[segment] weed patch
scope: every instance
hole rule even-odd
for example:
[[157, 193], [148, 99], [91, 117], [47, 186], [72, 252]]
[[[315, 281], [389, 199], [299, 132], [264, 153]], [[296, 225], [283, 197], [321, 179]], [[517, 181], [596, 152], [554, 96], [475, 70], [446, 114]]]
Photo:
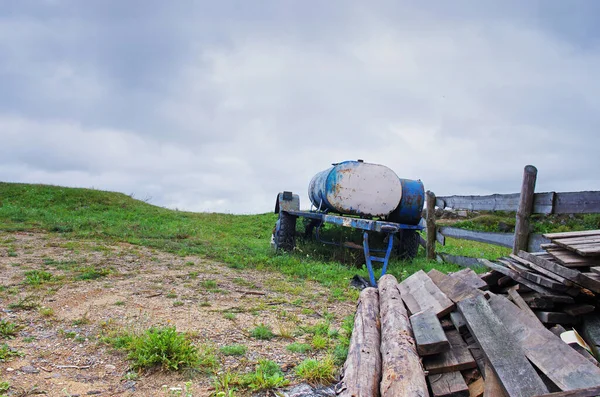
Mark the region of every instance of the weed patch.
[[0, 337], [4, 338], [5, 339], [10, 339], [14, 338], [17, 334], [19, 330], [20, 330], [24, 327], [6, 320], [0, 320]]
[[221, 353], [226, 356], [241, 356], [245, 355], [247, 351], [247, 347], [243, 345], [235, 344], [231, 345], [226, 345], [221, 347], [220, 350]]
[[213, 353], [206, 348], [201, 351], [188, 340], [185, 335], [176, 331], [175, 327], [153, 327], [140, 334], [127, 333], [107, 338], [106, 341], [118, 349], [122, 349], [128, 352], [127, 358], [132, 361], [132, 369], [141, 369], [157, 367], [170, 371], [175, 371], [183, 369], [197, 369], [211, 371], [217, 367], [218, 363]]
[[250, 335], [255, 338], [257, 339], [264, 340], [269, 340], [273, 338], [274, 336], [273, 332], [270, 326], [264, 325], [265, 324], [260, 324], [250, 331]]
[[327, 357], [322, 360], [310, 359], [306, 359], [297, 366], [295, 370], [297, 376], [312, 384], [327, 384], [334, 381], [334, 377], [335, 365], [333, 360], [331, 357]]

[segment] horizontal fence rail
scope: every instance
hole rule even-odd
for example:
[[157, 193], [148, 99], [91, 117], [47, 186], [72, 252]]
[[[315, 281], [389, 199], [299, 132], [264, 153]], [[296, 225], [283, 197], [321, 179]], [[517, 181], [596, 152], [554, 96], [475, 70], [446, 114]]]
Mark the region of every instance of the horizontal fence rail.
[[[534, 193], [533, 213], [542, 214], [573, 214], [600, 213], [600, 191], [584, 191], [580, 192], [554, 192]], [[482, 211], [504, 211], [515, 212], [518, 210], [520, 195], [518, 192], [511, 194], [498, 194], [479, 196], [474, 195], [466, 196], [457, 195], [436, 197], [436, 206], [443, 209], [448, 208], [459, 210]]]
[[[437, 228], [437, 233], [445, 237], [450, 237], [454, 238], [474, 241], [512, 248], [514, 241], [514, 233], [509, 233], [487, 232], [469, 230], [445, 226]], [[541, 245], [549, 243], [551, 241], [540, 234], [531, 234], [529, 237], [528, 252], [537, 252], [541, 250]], [[441, 245], [445, 245], [445, 239], [437, 238], [437, 240]]]

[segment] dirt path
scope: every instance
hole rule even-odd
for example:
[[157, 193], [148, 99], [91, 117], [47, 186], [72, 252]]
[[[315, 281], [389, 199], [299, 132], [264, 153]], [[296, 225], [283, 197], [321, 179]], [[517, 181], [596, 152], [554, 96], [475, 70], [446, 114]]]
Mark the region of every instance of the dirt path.
[[[305, 358], [324, 358], [325, 352], [291, 353], [285, 348], [292, 342], [307, 342], [308, 336], [296, 332], [302, 327], [314, 325], [326, 318], [331, 320], [332, 328], [339, 328], [343, 318], [354, 311], [354, 301], [334, 301], [327, 289], [316, 283], [288, 279], [279, 273], [244, 269], [239, 270], [195, 257], [182, 257], [146, 248], [124, 244], [108, 245], [96, 242], [69, 241], [57, 236], [41, 233], [0, 233], [0, 319], [22, 326], [15, 338], [0, 340], [23, 355], [0, 363], [0, 379], [11, 384], [9, 395], [32, 395], [42, 392], [49, 396], [97, 395], [102, 396], [168, 396], [163, 387], [182, 386], [188, 378], [182, 374], [157, 371], [135, 373], [124, 355], [99, 340], [102, 336], [118, 330], [143, 330], [156, 325], [175, 325], [178, 331], [187, 332], [197, 345], [215, 347], [222, 371], [252, 372], [259, 357], [274, 360], [286, 370], [286, 378], [295, 381], [292, 368]], [[197, 375], [193, 377], [193, 396], [209, 396], [213, 390], [210, 375]], [[277, 337], [268, 341], [257, 340], [249, 335], [249, 330], [262, 323], [271, 326]], [[247, 346], [247, 353], [240, 357], [225, 356], [217, 349], [228, 344], [241, 344]]]

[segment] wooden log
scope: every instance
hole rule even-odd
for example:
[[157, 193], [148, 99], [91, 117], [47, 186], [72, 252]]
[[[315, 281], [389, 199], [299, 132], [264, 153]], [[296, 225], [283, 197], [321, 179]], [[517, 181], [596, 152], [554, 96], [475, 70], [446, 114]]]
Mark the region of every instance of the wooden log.
[[600, 368], [596, 367], [558, 338], [538, 321], [534, 320], [505, 298], [497, 295], [492, 295], [488, 302], [496, 315], [516, 340], [515, 344], [521, 347], [530, 361], [561, 390], [567, 390], [600, 385]]
[[485, 385], [484, 396], [487, 397], [507, 397], [507, 395], [503, 389], [501, 384], [497, 376], [491, 367], [490, 363], [486, 361], [486, 367], [485, 365], [486, 371]]
[[435, 251], [436, 235], [435, 212], [435, 204], [436, 200], [434, 192], [427, 191], [426, 196], [426, 206], [427, 210], [426, 215], [427, 239], [427, 244], [426, 255], [427, 259], [432, 260], [436, 259]]
[[521, 250], [517, 255], [537, 265], [577, 284], [600, 294], [600, 282], [584, 275], [580, 272], [549, 261]]
[[445, 333], [450, 344], [450, 350], [436, 355], [423, 357], [423, 364], [426, 370], [430, 374], [436, 374], [456, 371], [460, 371], [473, 368], [477, 366], [475, 361], [466, 344], [457, 330], [450, 330]]
[[402, 395], [413, 397], [420, 397], [428, 395], [426, 380], [420, 360], [416, 350], [415, 342], [412, 336], [411, 326], [406, 309], [401, 299], [397, 281], [393, 275], [385, 275], [379, 281], [379, 287], [381, 315], [381, 334], [382, 376], [380, 386], [381, 397]]
[[[491, 366], [492, 370], [498, 378], [504, 390], [509, 397], [518, 396], [532, 396], [539, 394], [548, 393], [547, 389], [526, 357], [523, 351], [512, 335], [487, 302], [484, 297], [479, 296], [474, 298], [466, 299], [458, 303], [458, 309], [463, 314], [469, 330], [481, 346], [485, 355]], [[517, 307], [513, 305], [515, 310], [520, 311]]]
[[[450, 276], [459, 279], [464, 283], [474, 288], [483, 290], [487, 290], [489, 288], [488, 284], [477, 275], [473, 270], [469, 268], [465, 268], [457, 272], [447, 274]], [[600, 274], [600, 267], [599, 272]]]
[[508, 294], [511, 300], [522, 310], [526, 313], [533, 318], [537, 319], [537, 316], [535, 314], [528, 305], [514, 288], [510, 289], [509, 288]]
[[436, 286], [451, 300], [456, 303], [464, 299], [479, 295], [483, 295], [482, 291], [474, 288], [464, 282], [458, 278], [451, 277], [435, 269], [431, 269], [427, 274]]
[[410, 321], [417, 346], [417, 351], [420, 356], [426, 356], [448, 351], [450, 348], [450, 344], [441, 325], [440, 321], [434, 312], [428, 310], [413, 315], [410, 317]]
[[381, 374], [380, 331], [379, 304], [378, 289], [369, 287], [361, 291], [358, 302], [348, 355], [342, 371], [341, 381], [336, 385], [336, 395], [347, 397], [375, 397], [380, 396], [380, 386]]
[[435, 285], [431, 279], [422, 269], [403, 280], [399, 285], [399, 288], [402, 299], [412, 314], [430, 309], [434, 311], [439, 318], [440, 318], [452, 311], [455, 306], [453, 302]]
[[513, 251], [516, 255], [518, 251], [527, 249], [528, 245], [530, 218], [533, 208], [535, 186], [537, 174], [537, 169], [531, 165], [527, 165], [524, 169], [523, 180], [522, 184], [518, 210], [517, 210]]
[[596, 358], [596, 359], [600, 360], [600, 314], [594, 313], [583, 316], [582, 327], [581, 325], [582, 336], [586, 342], [590, 347]]
[[565, 391], [536, 396], [534, 397], [593, 397], [600, 396], [600, 389], [599, 385], [594, 387]]
[[[431, 386], [432, 393], [434, 397], [469, 397], [469, 389], [460, 372], [456, 371], [457, 372], [451, 372], [433, 375], [429, 375], [428, 379]], [[396, 396], [403, 396], [406, 394], [399, 394]]]

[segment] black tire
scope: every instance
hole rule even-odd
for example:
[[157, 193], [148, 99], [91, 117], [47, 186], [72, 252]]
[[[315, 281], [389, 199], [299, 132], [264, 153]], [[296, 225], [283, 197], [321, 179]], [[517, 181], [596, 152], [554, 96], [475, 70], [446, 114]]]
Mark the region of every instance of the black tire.
[[273, 233], [273, 245], [276, 250], [282, 250], [287, 252], [292, 251], [295, 247], [296, 222], [297, 218], [283, 211], [281, 211]]
[[419, 235], [416, 230], [404, 229], [399, 231], [396, 235], [399, 241], [399, 245], [397, 251], [400, 259], [406, 260], [410, 260], [414, 259], [417, 255], [419, 246]]

